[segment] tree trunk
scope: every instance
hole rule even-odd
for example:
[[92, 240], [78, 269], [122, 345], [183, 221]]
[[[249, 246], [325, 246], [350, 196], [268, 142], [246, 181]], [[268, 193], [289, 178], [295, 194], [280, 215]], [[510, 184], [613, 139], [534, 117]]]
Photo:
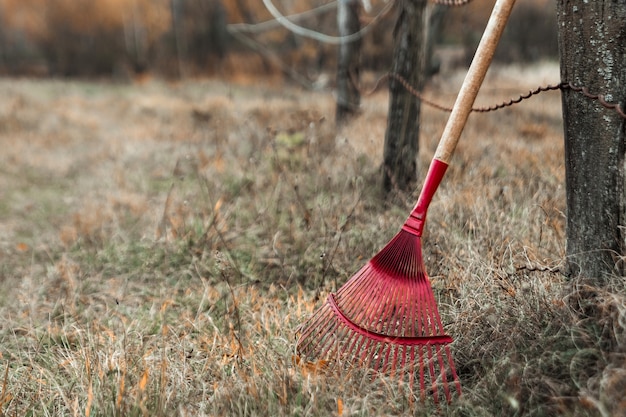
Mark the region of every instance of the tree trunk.
[[172, 31], [174, 35], [177, 61], [178, 77], [183, 79], [186, 75], [186, 71], [185, 62], [187, 58], [186, 53], [186, 46], [183, 23], [184, 21], [184, 3], [180, 0], [171, 0], [171, 9], [172, 17], [171, 21], [172, 27]]
[[[360, 94], [357, 83], [359, 79], [359, 63], [361, 44], [361, 38], [353, 41], [340, 43], [337, 72], [337, 93], [336, 116], [336, 124], [339, 125], [347, 121], [349, 117], [357, 113], [360, 105]], [[337, 20], [340, 36], [347, 36], [360, 31], [359, 13], [360, 5], [359, 0], [340, 0], [338, 4], [338, 9]]]
[[4, 67], [6, 60], [6, 55], [8, 55], [6, 51], [9, 47], [8, 42], [6, 42], [5, 34], [5, 30], [6, 26], [4, 20], [4, 15], [3, 4], [0, 3], [0, 67]]
[[[626, 219], [625, 154], [626, 120], [615, 111], [604, 107], [599, 102], [572, 90], [564, 90], [562, 96], [565, 142], [565, 157], [567, 204], [567, 226], [566, 273], [572, 277], [583, 276], [601, 283], [609, 280], [612, 274], [623, 274], [626, 251], [625, 233]], [[626, 2], [602, 0], [589, 2], [559, 0], [558, 7], [559, 45], [561, 61], [561, 79], [577, 86], [586, 86], [591, 93], [604, 95], [607, 102], [626, 104]]]
[[[411, 190], [417, 182], [417, 156], [419, 148], [420, 100], [409, 92], [401, 83], [394, 79], [389, 79], [390, 96], [388, 118], [384, 147], [383, 174], [382, 188], [385, 193], [395, 190], [406, 191]], [[403, 0], [399, 2], [400, 9], [394, 35], [394, 51], [392, 67], [392, 72], [401, 76], [411, 84], [418, 91], [422, 89], [425, 77], [424, 73], [426, 57], [425, 38], [426, 0]]]

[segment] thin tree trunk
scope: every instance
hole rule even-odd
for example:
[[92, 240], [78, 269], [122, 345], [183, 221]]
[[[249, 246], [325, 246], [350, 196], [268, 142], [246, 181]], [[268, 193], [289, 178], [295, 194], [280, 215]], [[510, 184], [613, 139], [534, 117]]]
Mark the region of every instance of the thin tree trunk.
[[6, 62], [8, 53], [6, 51], [9, 47], [8, 43], [6, 40], [5, 30], [6, 26], [4, 24], [4, 9], [3, 11], [4, 6], [0, 2], [0, 66], [4, 66]]
[[[360, 93], [357, 85], [359, 77], [361, 38], [347, 42], [342, 42], [339, 47], [339, 51], [337, 73], [337, 93], [336, 116], [336, 124], [339, 125], [347, 121], [348, 118], [358, 113], [360, 102]], [[360, 6], [359, 0], [340, 0], [338, 4], [338, 10], [337, 19], [340, 36], [347, 36], [355, 33], [360, 30], [359, 14]]]
[[184, 9], [184, 5], [181, 0], [171, 0], [172, 24], [172, 30], [175, 40], [178, 74], [179, 78], [184, 78], [186, 75], [185, 59], [187, 58], [186, 53], [186, 47], [184, 30], [183, 25]]
[[[383, 175], [382, 186], [385, 193], [395, 189], [402, 191], [412, 190], [417, 181], [417, 156], [419, 148], [420, 110], [420, 101], [403, 87], [397, 80], [391, 79], [389, 84], [390, 94], [388, 120], [385, 138], [383, 161]], [[424, 72], [426, 57], [425, 38], [426, 0], [404, 0], [399, 3], [400, 10], [395, 30], [394, 50], [392, 72], [401, 76], [419, 91], [423, 87], [425, 76]]]
[[[567, 228], [566, 271], [571, 277], [582, 276], [605, 283], [613, 273], [623, 274], [626, 251], [625, 236], [626, 217], [625, 154], [626, 121], [613, 110], [604, 108], [600, 103], [572, 90], [565, 90], [562, 95], [564, 125], [567, 204]], [[561, 59], [561, 79], [586, 88], [591, 92], [604, 95], [607, 102], [626, 104], [626, 1], [562, 1], [558, 3], [559, 46]]]

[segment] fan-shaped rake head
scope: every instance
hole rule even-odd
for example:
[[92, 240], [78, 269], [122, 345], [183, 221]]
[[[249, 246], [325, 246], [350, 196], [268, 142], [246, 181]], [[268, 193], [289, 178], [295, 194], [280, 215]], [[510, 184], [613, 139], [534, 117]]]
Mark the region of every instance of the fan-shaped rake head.
[[454, 390], [460, 395], [461, 389], [449, 346], [453, 339], [445, 334], [436, 304], [430, 282], [422, 263], [421, 238], [405, 226], [394, 239], [334, 294], [329, 295], [324, 305], [304, 324], [296, 349], [302, 358], [333, 361], [346, 365], [358, 365], [394, 377], [413, 391], [418, 388], [422, 402], [430, 392], [436, 404], [441, 400], [450, 402]]

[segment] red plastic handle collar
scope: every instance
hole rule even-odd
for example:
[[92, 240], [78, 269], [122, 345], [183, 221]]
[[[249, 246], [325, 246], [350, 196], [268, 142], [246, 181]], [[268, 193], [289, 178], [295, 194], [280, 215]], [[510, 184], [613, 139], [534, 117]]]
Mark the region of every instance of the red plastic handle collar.
[[433, 159], [429, 168], [424, 185], [419, 196], [417, 203], [402, 228], [404, 230], [417, 236], [421, 236], [424, 226], [428, 207], [448, 167], [448, 164], [437, 159]]

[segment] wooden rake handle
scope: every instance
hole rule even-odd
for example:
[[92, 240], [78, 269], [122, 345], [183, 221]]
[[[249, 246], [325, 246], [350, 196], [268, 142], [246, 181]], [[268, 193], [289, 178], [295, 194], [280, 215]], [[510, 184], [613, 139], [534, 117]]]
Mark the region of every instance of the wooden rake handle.
[[428, 206], [445, 173], [470, 113], [478, 92], [490, 65], [498, 43], [504, 30], [514, 4], [516, 0], [497, 0], [495, 4], [490, 17], [467, 74], [462, 85], [432, 161], [423, 187], [417, 203], [403, 229], [421, 236]]
[[462, 85], [436, 151], [434, 158], [444, 163], [449, 164], [453, 152], [457, 144], [473, 106], [474, 102], [491, 62], [497, 46], [516, 0], [498, 0], [495, 4], [491, 15], [467, 74]]

